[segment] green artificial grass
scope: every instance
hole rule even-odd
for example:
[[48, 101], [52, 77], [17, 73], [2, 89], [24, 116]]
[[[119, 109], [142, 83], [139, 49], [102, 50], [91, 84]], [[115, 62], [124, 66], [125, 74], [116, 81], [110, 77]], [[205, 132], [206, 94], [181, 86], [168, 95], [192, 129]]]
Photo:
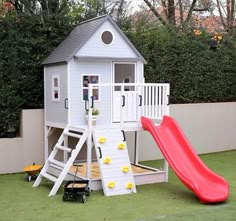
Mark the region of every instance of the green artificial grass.
[[[236, 164], [236, 150], [225, 152], [204, 155], [200, 156], [207, 166], [219, 174], [226, 178], [230, 186], [230, 195], [226, 202], [218, 204], [201, 204], [194, 194], [187, 189], [178, 179], [170, 169], [169, 183], [160, 183], [138, 186], [136, 194], [107, 197], [103, 196], [103, 191], [96, 191], [92, 192], [88, 199], [87, 203], [83, 204], [79, 202], [62, 202], [63, 189], [61, 188], [59, 193], [54, 197], [47, 197], [51, 187], [51, 182], [44, 181], [39, 188], [32, 188], [32, 183], [26, 182], [26, 174], [22, 173], [18, 174], [4, 175], [0, 175], [0, 220], [5, 221], [37, 221], [56, 220], [71, 221], [75, 220], [90, 221], [94, 220], [99, 221], [111, 220], [114, 221], [152, 221], [156, 220], [169, 221], [175, 220], [188, 221], [213, 221], [221, 220], [228, 221], [235, 220], [236, 214], [236, 178], [235, 174]], [[156, 166], [159, 162], [157, 161], [147, 161], [145, 165]]]

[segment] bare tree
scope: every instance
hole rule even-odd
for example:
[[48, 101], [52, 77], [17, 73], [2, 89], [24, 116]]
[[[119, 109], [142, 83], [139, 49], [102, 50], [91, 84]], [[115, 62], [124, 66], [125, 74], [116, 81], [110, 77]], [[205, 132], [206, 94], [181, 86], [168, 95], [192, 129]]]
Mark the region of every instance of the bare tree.
[[206, 11], [210, 9], [211, 3], [210, 5], [211, 0], [194, 0], [190, 1], [184, 0], [157, 0], [153, 2], [158, 2], [160, 7], [158, 8], [153, 5], [150, 0], [143, 0], [146, 4], [163, 25], [177, 25], [176, 9], [178, 8], [179, 12], [179, 13], [178, 17], [180, 21], [178, 24], [182, 25], [186, 25], [191, 19], [193, 12], [196, 11], [200, 12], [201, 11]]
[[219, 13], [221, 22], [224, 28], [227, 32], [232, 30], [232, 29], [236, 27], [236, 23], [235, 12], [236, 4], [235, 0], [230, 0], [222, 1], [216, 0], [216, 6]]

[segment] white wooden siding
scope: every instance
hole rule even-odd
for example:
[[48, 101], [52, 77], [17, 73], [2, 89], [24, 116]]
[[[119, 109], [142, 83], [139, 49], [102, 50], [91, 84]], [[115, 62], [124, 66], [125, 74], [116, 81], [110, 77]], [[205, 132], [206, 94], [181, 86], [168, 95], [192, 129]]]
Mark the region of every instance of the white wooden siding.
[[[70, 62], [70, 68], [71, 72], [70, 79], [70, 96], [69, 100], [70, 104], [70, 125], [84, 125], [88, 123], [85, 117], [85, 103], [82, 99], [82, 91], [81, 93], [82, 88], [81, 75], [100, 75], [100, 82], [107, 83], [111, 83], [111, 68], [112, 70], [111, 62], [82, 62], [75, 60]], [[96, 108], [98, 108], [101, 114], [99, 116], [97, 120], [97, 124], [104, 125], [109, 123], [111, 119], [111, 87], [103, 87], [100, 91], [100, 101], [95, 101], [94, 104]]]
[[[67, 122], [68, 111], [66, 110], [64, 106], [64, 102], [67, 97], [67, 64], [59, 64], [61, 65], [46, 66], [45, 69], [45, 117], [46, 117], [45, 121], [52, 122], [61, 123], [66, 124]], [[52, 75], [58, 75], [60, 78], [60, 101], [52, 101]]]
[[[136, 54], [123, 38], [121, 35], [113, 26], [109, 21], [106, 21], [95, 33], [88, 41], [79, 51], [76, 55], [77, 57], [82, 56], [103, 57], [108, 57], [123, 58], [121, 57], [128, 58], [137, 58]], [[101, 35], [105, 30], [110, 30], [113, 34], [113, 39], [114, 37], [112, 44], [108, 45], [104, 45], [101, 40]]]
[[136, 67], [136, 83], [144, 83], [144, 65], [142, 61], [138, 61]]

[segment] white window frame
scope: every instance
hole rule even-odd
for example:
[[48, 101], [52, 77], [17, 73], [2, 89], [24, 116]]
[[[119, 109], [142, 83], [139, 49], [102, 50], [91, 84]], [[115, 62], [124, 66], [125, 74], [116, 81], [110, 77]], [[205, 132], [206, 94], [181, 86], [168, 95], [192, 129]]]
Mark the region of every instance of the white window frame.
[[[60, 75], [58, 74], [53, 74], [52, 77], [52, 101], [57, 102], [61, 101], [60, 100]], [[54, 84], [54, 79], [57, 79], [58, 83], [58, 84], [56, 87]], [[55, 96], [55, 91], [58, 91], [58, 96], [56, 99]]]
[[[98, 77], [98, 85], [100, 82], [100, 74], [82, 74], [81, 77], [81, 101], [84, 102], [85, 102], [84, 97], [83, 91], [84, 89], [88, 89], [88, 87], [84, 87], [83, 77], [86, 76], [93, 76]], [[100, 99], [101, 94], [100, 91], [100, 87], [98, 87], [98, 95], [99, 99], [98, 100], [94, 100], [94, 102], [100, 102], [101, 97]]]

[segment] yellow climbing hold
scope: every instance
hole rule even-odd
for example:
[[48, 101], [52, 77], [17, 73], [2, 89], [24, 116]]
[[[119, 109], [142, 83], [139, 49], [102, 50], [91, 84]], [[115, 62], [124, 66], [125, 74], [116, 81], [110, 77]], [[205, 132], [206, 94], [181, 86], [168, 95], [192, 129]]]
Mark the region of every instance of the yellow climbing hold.
[[103, 163], [106, 164], [110, 164], [112, 160], [110, 160], [112, 159], [108, 156], [104, 158]]
[[128, 173], [129, 171], [129, 166], [124, 166], [123, 165], [122, 170], [124, 173]]
[[115, 182], [114, 181], [109, 181], [111, 182], [108, 182], [107, 186], [109, 186], [107, 187], [111, 189], [115, 187]]
[[119, 143], [118, 148], [118, 149], [123, 150], [125, 148], [125, 144], [123, 143]]
[[134, 184], [132, 182], [128, 182], [130, 183], [127, 183], [126, 188], [129, 189], [133, 189], [134, 188]]
[[102, 135], [99, 139], [99, 143], [102, 144], [106, 142], [106, 138], [103, 136]]

